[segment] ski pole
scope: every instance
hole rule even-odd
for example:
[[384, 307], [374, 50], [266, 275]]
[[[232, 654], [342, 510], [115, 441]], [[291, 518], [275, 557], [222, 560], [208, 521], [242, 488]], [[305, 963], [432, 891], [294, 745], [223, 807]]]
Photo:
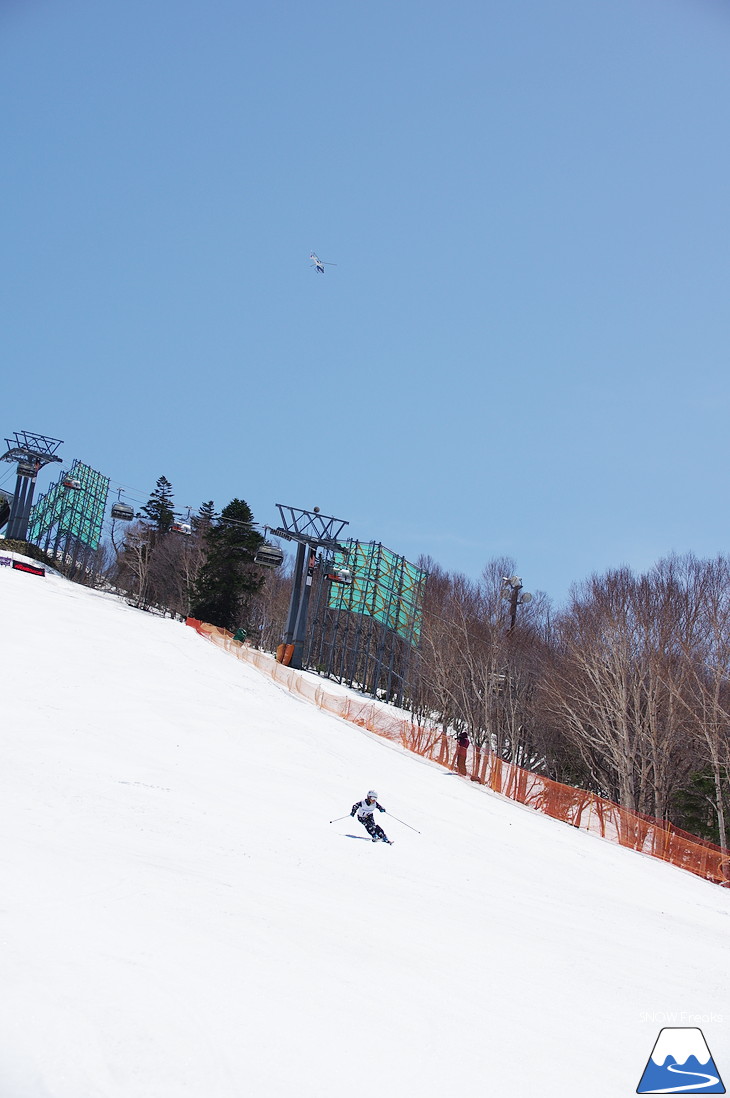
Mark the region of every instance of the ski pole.
[[420, 835], [421, 832], [417, 829], [406, 823], [388, 812], [387, 814], [392, 818], [413, 830]]
[[329, 821], [330, 823], [331, 824], [340, 820], [348, 818], [349, 814], [349, 813], [345, 815], [345, 816], [337, 818], [334, 820]]

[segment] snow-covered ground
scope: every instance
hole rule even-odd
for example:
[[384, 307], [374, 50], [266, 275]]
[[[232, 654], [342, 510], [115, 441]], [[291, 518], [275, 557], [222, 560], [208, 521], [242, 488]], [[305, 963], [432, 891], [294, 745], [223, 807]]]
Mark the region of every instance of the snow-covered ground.
[[[43, 579], [6, 568], [0, 570], [2, 628], [2, 896], [0, 903], [0, 1098], [338, 1098], [364, 1093], [383, 1098], [513, 1097], [614, 1098], [633, 1095], [662, 1026], [700, 1026], [725, 1081], [730, 1077], [729, 892], [664, 864], [596, 839], [518, 806], [308, 705], [186, 628], [50, 575]], [[386, 808], [421, 832], [380, 816], [395, 845], [372, 844], [350, 816], [331, 825], [373, 786]]]

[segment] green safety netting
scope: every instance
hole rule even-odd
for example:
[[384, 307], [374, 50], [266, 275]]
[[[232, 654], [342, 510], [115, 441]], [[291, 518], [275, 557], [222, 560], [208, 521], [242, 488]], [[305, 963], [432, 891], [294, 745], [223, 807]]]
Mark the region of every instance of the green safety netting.
[[378, 543], [362, 543], [350, 541], [345, 552], [334, 553], [334, 569], [348, 569], [352, 577], [352, 585], [332, 584], [328, 604], [330, 608], [367, 615], [379, 621], [412, 644], [416, 644], [420, 635], [422, 616], [422, 598], [427, 574], [409, 562]]
[[108, 494], [109, 479], [76, 459], [71, 466], [36, 504], [31, 510], [28, 529], [28, 540], [37, 544], [43, 539], [71, 537], [94, 551], [100, 542]]

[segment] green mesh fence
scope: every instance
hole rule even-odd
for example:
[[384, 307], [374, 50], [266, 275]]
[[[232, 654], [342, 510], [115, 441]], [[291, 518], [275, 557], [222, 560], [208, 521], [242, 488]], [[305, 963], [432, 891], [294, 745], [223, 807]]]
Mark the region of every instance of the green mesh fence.
[[348, 569], [352, 576], [352, 585], [332, 584], [328, 604], [331, 609], [345, 610], [369, 616], [380, 622], [413, 645], [417, 644], [422, 626], [422, 598], [427, 574], [379, 543], [361, 543], [350, 540], [345, 551], [334, 555], [334, 567]]
[[61, 474], [59, 480], [38, 501], [31, 511], [28, 530], [28, 540], [36, 544], [45, 541], [47, 549], [64, 541], [73, 541], [90, 550], [95, 550], [100, 542], [108, 495], [109, 479], [76, 459], [69, 470]]

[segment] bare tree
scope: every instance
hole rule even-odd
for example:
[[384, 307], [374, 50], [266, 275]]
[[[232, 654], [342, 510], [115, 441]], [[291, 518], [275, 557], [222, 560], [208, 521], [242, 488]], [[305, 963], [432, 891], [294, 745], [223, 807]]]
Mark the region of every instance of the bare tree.
[[677, 659], [677, 632], [679, 605], [674, 587], [657, 585], [649, 576], [637, 580], [628, 569], [618, 569], [593, 578], [573, 591], [571, 603], [555, 624], [550, 653], [542, 669], [541, 696], [546, 713], [562, 726], [595, 785], [626, 808], [666, 817], [672, 793], [688, 774], [691, 759], [686, 745], [686, 714], [676, 698], [684, 671]]
[[148, 604], [150, 565], [151, 561], [151, 529], [143, 522], [137, 521], [127, 527], [119, 561], [118, 580], [121, 587], [129, 592], [134, 598], [138, 607], [145, 608]]
[[254, 645], [266, 651], [274, 652], [283, 635], [288, 611], [292, 584], [293, 563], [290, 558], [287, 563], [276, 569], [261, 569], [265, 577], [265, 582], [258, 592], [253, 595], [249, 605], [249, 619], [252, 629], [250, 640]]
[[510, 629], [509, 604], [503, 599], [504, 577], [514, 572], [514, 562], [504, 557], [488, 562], [478, 583], [458, 574], [446, 574], [431, 561], [418, 563], [429, 572], [425, 603], [416, 695], [419, 706], [441, 721], [444, 733], [466, 730], [477, 753], [488, 747], [505, 759], [534, 766], [540, 755], [533, 742], [536, 725], [535, 703], [536, 647], [540, 643], [537, 625], [546, 616], [546, 601], [543, 597], [523, 608], [516, 629]]
[[728, 842], [725, 802], [730, 754], [730, 563], [726, 557], [719, 556], [712, 561], [700, 561], [692, 555], [671, 557], [659, 563], [654, 572], [657, 583], [675, 588], [683, 608], [676, 644], [683, 674], [670, 683], [674, 695], [686, 718], [687, 729], [698, 755], [697, 768], [710, 767], [714, 789], [711, 806], [716, 816], [720, 845], [726, 850]]

